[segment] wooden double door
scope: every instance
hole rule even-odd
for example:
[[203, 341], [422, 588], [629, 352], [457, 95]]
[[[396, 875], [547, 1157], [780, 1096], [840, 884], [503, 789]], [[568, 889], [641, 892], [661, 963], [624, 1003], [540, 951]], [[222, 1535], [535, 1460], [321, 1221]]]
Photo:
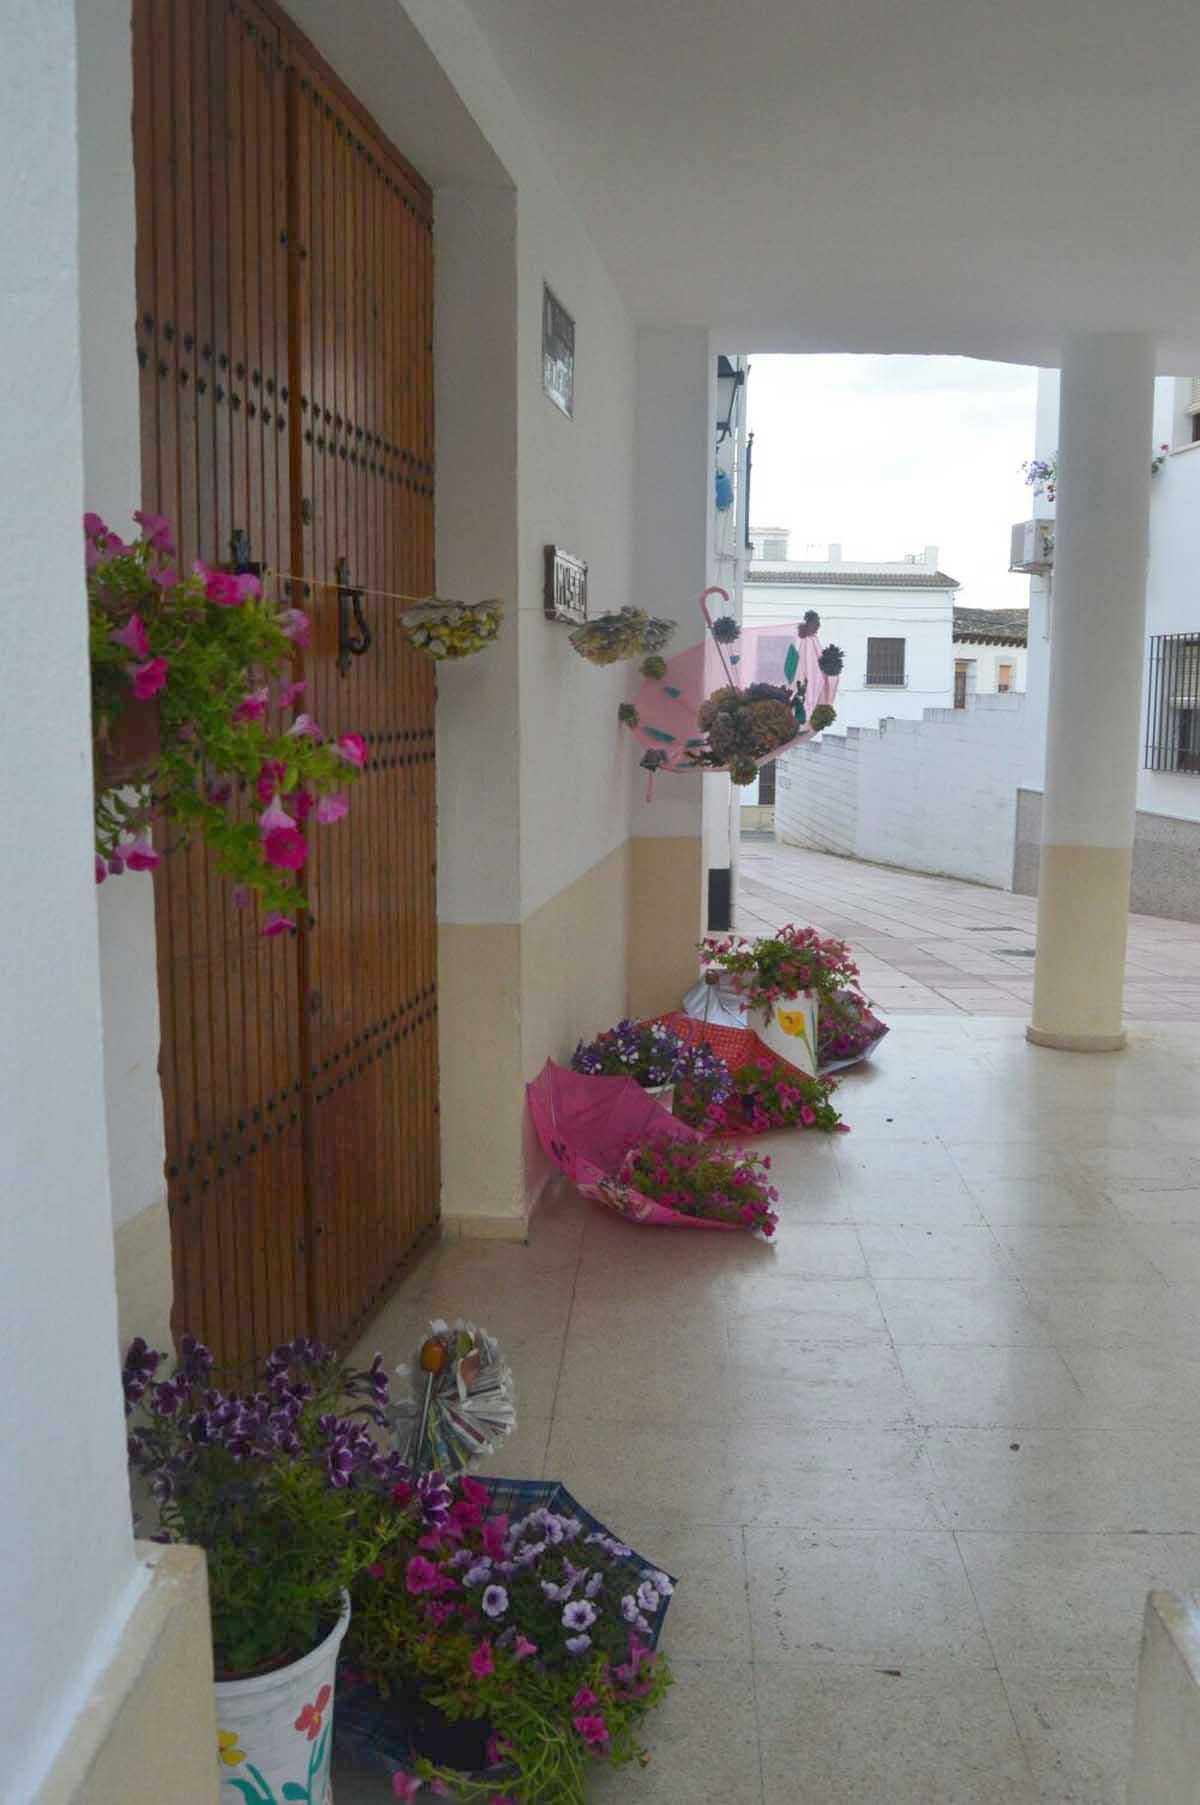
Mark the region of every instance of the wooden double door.
[[[298, 659], [307, 708], [328, 733], [361, 732], [370, 755], [343, 822], [313, 832], [306, 880], [313, 915], [294, 937], [263, 938], [253, 910], [239, 909], [200, 845], [175, 850], [156, 872], [161, 1044], [177, 1332], [192, 1330], [236, 1369], [299, 1331], [344, 1344], [370, 1313], [438, 1214], [434, 667], [401, 639], [393, 595], [433, 591], [432, 231], [430, 193], [282, 12], [252, 0], [134, 0], [138, 349], [141, 378], [143, 503], [175, 522], [181, 561], [261, 563], [270, 593], [307, 611], [312, 640]], [[359, 656], [344, 652], [339, 616], [362, 637], [338, 593], [339, 576], [359, 590], [371, 645]]]

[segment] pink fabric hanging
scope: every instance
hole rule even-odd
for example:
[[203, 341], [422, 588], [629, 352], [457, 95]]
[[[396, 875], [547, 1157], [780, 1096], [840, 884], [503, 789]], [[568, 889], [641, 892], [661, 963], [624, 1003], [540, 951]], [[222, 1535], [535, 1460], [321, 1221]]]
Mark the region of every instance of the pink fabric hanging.
[[618, 1175], [625, 1154], [649, 1141], [698, 1142], [706, 1137], [672, 1115], [633, 1079], [600, 1077], [577, 1073], [550, 1060], [527, 1090], [530, 1114], [544, 1151], [584, 1195], [639, 1223], [668, 1227], [737, 1231], [738, 1225], [681, 1214], [619, 1181]]

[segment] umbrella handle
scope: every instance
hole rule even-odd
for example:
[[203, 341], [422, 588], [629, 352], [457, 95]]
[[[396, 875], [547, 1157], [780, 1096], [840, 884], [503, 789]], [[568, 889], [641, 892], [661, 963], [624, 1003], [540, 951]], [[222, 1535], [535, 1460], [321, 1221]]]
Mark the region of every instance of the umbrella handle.
[[413, 1451], [413, 1464], [415, 1471], [422, 1471], [421, 1459], [430, 1413], [432, 1393], [435, 1375], [431, 1372], [427, 1375], [425, 1393], [417, 1435]]
[[[720, 586], [715, 585], [705, 589], [700, 598], [700, 605], [707, 629], [712, 632], [713, 622], [708, 606], [708, 597], [715, 595], [720, 597], [727, 605], [730, 601], [729, 592]], [[739, 688], [721, 643], [714, 638], [724, 671], [730, 686], [735, 689]]]

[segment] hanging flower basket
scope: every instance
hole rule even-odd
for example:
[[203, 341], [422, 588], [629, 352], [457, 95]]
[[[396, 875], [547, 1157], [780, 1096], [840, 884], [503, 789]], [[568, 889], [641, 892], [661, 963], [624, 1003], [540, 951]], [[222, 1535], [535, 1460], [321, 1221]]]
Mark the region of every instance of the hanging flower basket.
[[606, 666], [623, 660], [658, 656], [676, 631], [676, 622], [651, 617], [643, 610], [627, 606], [618, 611], [603, 614], [582, 624], [571, 633], [569, 642], [578, 654], [597, 666]]
[[503, 616], [502, 604], [494, 599], [472, 604], [432, 599], [404, 610], [400, 618], [401, 628], [412, 645], [439, 661], [469, 657], [493, 644], [498, 636]]
[[735, 786], [752, 784], [761, 765], [771, 760], [798, 738], [804, 721], [803, 695], [790, 685], [758, 683], [744, 690], [729, 686], [716, 690], [700, 707], [696, 721], [704, 736], [703, 744], [689, 748], [688, 761], [707, 770], [727, 772]]

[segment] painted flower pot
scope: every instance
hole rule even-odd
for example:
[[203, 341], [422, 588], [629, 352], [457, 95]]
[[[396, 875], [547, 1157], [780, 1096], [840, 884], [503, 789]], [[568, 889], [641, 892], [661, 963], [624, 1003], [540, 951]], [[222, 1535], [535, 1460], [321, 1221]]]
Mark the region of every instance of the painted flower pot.
[[777, 1000], [767, 1011], [753, 1013], [751, 1019], [760, 1037], [769, 1050], [808, 1076], [817, 1076], [817, 998], [812, 991]]
[[334, 1687], [338, 1653], [350, 1620], [350, 1602], [346, 1597], [340, 1618], [322, 1642], [300, 1660], [265, 1674], [241, 1680], [216, 1682], [221, 1805], [332, 1805], [330, 1774]]

